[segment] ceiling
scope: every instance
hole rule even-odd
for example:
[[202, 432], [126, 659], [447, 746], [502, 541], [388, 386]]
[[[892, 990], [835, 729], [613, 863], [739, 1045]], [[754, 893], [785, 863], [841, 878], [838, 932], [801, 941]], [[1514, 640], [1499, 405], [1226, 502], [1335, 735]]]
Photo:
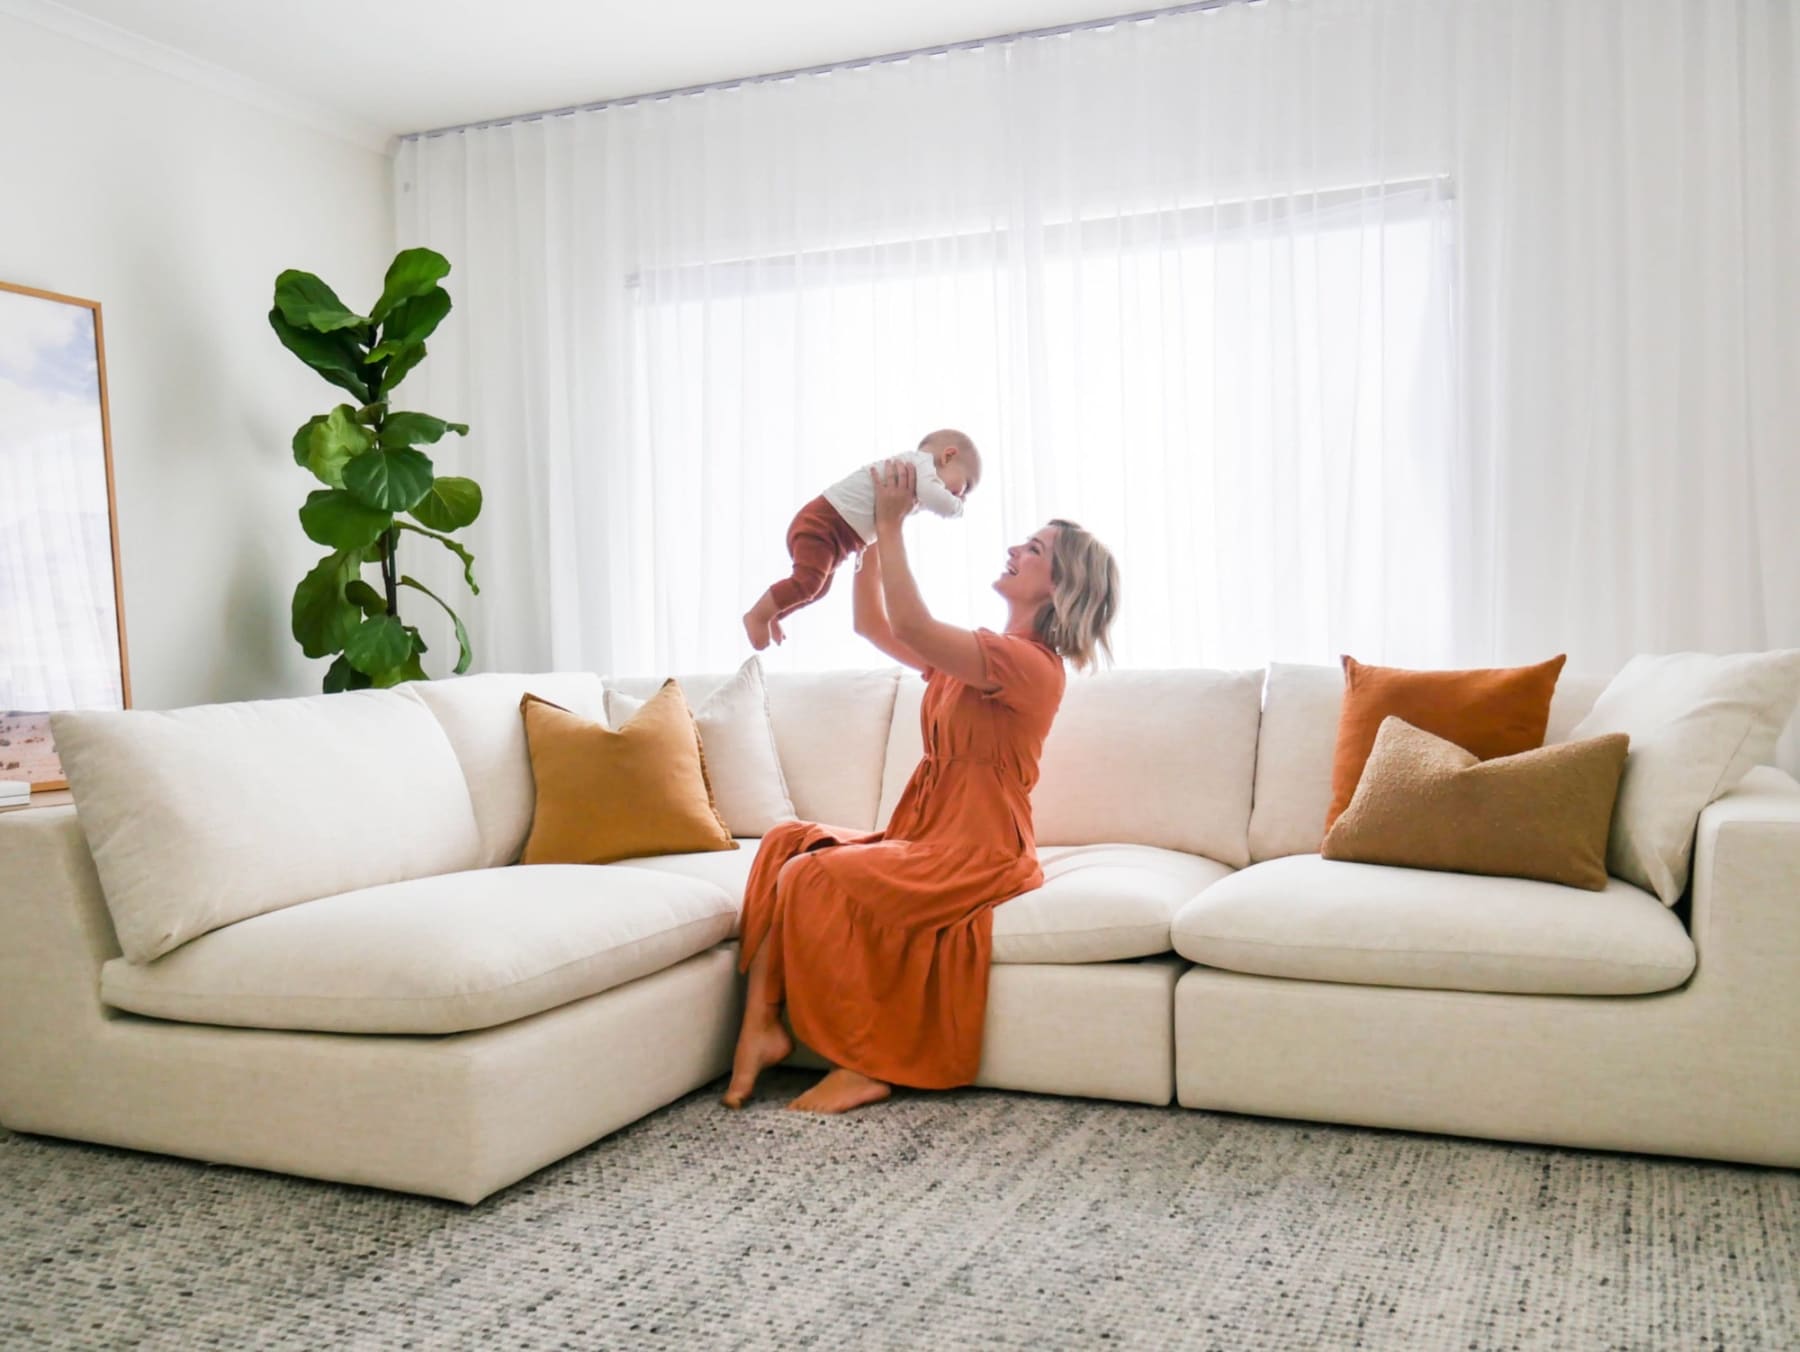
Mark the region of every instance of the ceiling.
[[140, 57], [160, 46], [360, 128], [385, 136], [612, 98], [1086, 20], [1167, 5], [1116, 0], [636, 0], [309, 0], [232, 0], [32, 0], [38, 12], [68, 11], [91, 39], [118, 46], [137, 40]]

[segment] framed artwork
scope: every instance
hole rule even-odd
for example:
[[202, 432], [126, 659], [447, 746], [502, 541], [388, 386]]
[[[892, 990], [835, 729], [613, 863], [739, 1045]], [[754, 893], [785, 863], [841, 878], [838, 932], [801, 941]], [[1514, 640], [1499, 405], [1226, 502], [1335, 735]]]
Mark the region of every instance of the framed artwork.
[[130, 699], [100, 303], [0, 282], [0, 781], [28, 781], [35, 790], [66, 787], [50, 734], [49, 712], [73, 708], [126, 708]]

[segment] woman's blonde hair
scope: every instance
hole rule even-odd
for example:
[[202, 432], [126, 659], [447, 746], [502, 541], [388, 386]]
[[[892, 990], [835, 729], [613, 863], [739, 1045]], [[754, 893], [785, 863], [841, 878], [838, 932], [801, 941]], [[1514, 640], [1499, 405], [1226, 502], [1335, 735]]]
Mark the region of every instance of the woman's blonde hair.
[[1052, 597], [1037, 614], [1037, 631], [1045, 643], [1080, 671], [1096, 665], [1100, 653], [1110, 662], [1112, 655], [1108, 634], [1116, 613], [1120, 589], [1119, 569], [1111, 552], [1086, 529], [1071, 521], [1054, 518], [1049, 524], [1057, 528], [1051, 552]]

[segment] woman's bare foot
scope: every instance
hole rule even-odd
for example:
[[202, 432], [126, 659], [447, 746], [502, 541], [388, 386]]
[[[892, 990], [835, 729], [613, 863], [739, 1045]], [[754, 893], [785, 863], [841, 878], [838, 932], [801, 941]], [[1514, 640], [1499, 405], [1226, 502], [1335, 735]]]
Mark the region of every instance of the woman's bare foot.
[[728, 1109], [741, 1109], [750, 1097], [761, 1072], [792, 1054], [794, 1047], [793, 1040], [778, 1016], [772, 1012], [766, 1023], [754, 1024], [747, 1020], [741, 1030], [734, 1055], [732, 1075], [722, 1101]]
[[776, 617], [777, 606], [773, 597], [767, 591], [743, 617], [743, 624], [752, 647], [758, 651], [766, 650], [772, 638], [779, 640], [780, 635]]
[[788, 1105], [789, 1110], [829, 1114], [839, 1114], [889, 1098], [891, 1085], [839, 1066], [831, 1071], [814, 1086]]
[[769, 627], [770, 636], [775, 644], [780, 645], [785, 641], [785, 633], [778, 617], [770, 620]]

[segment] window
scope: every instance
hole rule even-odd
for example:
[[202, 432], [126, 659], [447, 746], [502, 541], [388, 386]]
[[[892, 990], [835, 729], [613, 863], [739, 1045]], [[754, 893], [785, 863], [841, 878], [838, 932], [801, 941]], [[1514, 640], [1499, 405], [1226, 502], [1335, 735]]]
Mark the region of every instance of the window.
[[[1122, 665], [1257, 666], [1270, 659], [1330, 661], [1341, 647], [1364, 645], [1397, 660], [1437, 661], [1448, 641], [1448, 453], [1453, 440], [1453, 210], [1445, 182], [1432, 180], [1367, 191], [1152, 211], [1027, 228], [1014, 225], [852, 247], [646, 269], [634, 277], [636, 441], [648, 458], [649, 568], [656, 594], [641, 638], [679, 666], [729, 664], [736, 616], [785, 568], [781, 537], [797, 506], [866, 458], [907, 448], [933, 426], [963, 426], [987, 452], [987, 474], [962, 523], [919, 517], [910, 554], [933, 610], [952, 622], [999, 624], [1003, 614], [984, 595], [1010, 544], [1054, 514], [1079, 519], [1115, 548], [1125, 576], [1125, 603], [1115, 638]], [[873, 655], [850, 631], [846, 576], [776, 660], [801, 667], [868, 665]]]

